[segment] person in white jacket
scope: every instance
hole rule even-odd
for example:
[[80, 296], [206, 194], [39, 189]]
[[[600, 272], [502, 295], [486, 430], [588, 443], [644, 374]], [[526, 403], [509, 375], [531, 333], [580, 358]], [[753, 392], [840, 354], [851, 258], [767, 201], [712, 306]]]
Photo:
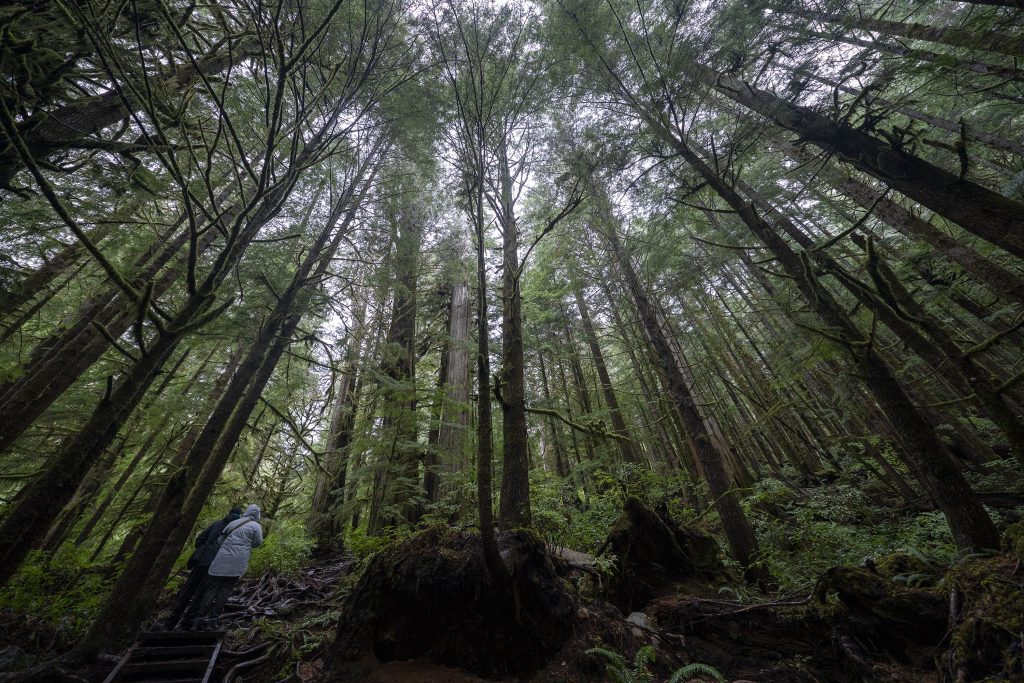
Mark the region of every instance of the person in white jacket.
[[263, 529], [259, 523], [260, 509], [256, 504], [250, 504], [239, 519], [225, 526], [221, 534], [222, 544], [209, 568], [202, 596], [199, 601], [195, 624], [195, 628], [205, 630], [213, 629], [225, 604], [239, 579], [245, 572], [248, 566], [252, 550], [263, 543]]

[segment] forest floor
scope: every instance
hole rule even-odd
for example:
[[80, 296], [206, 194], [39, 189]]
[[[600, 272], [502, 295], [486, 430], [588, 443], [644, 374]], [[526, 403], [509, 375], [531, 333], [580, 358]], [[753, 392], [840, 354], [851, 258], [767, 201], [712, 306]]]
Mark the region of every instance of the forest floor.
[[[711, 535], [675, 523], [665, 510], [651, 510], [632, 498], [595, 556], [547, 544], [531, 532], [517, 531], [500, 535], [504, 559], [511, 571], [511, 584], [497, 591], [490, 585], [476, 533], [435, 526], [359, 559], [350, 553], [318, 558], [296, 572], [243, 579], [221, 618], [228, 635], [219, 675], [240, 664], [246, 683], [295, 683], [357, 681], [405, 683], [516, 681], [543, 683], [597, 681], [665, 682], [681, 669], [687, 672], [679, 681], [834, 682], [885, 681], [1024, 681], [1024, 521], [1006, 527], [1001, 553], [965, 557], [948, 564], [929, 562], [913, 552], [885, 553], [858, 564], [833, 566], [804, 590], [782, 593], [773, 586], [749, 586], [721, 561], [722, 554]], [[2, 643], [24, 643], [24, 651], [0, 647], [0, 671], [20, 668], [15, 658], [42, 654], [40, 635], [5, 625]], [[101, 666], [71, 673], [86, 681], [101, 681], [114, 660], [109, 656]]]
[[[1024, 671], [1024, 524], [1007, 529], [1001, 554], [967, 557], [948, 567], [931, 566], [908, 552], [885, 555], [859, 566], [837, 566], [825, 573], [810, 592], [792, 596], [745, 588], [742, 600], [722, 600], [722, 593], [743, 584], [718, 562], [714, 541], [641, 506], [631, 511], [627, 511], [613, 529], [606, 548], [615, 551], [614, 567], [606, 567], [587, 554], [532, 545], [532, 537], [503, 536], [506, 562], [513, 568], [515, 619], [488, 592], [475, 535], [464, 531], [434, 528], [385, 549], [363, 563], [333, 557], [291, 578], [268, 576], [246, 582], [229, 609], [230, 649], [241, 650], [269, 641], [264, 662], [246, 673], [245, 681], [368, 681], [402, 683], [512, 681], [543, 683], [597, 681], [664, 682], [682, 668], [690, 673], [679, 680], [784, 682], [839, 681], [1021, 681]], [[685, 561], [663, 555], [666, 546], [683, 553]]]

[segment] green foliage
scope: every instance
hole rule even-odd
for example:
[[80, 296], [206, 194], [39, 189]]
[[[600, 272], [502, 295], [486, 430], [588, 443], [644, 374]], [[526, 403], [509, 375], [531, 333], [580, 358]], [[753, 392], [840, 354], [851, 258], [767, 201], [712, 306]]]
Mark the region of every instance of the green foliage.
[[592, 648], [587, 650], [585, 654], [599, 655], [607, 659], [606, 672], [610, 680], [616, 683], [649, 683], [653, 678], [647, 666], [655, 660], [655, 651], [652, 646], [646, 645], [637, 650], [631, 666], [621, 654], [605, 648]]
[[414, 533], [413, 529], [406, 526], [399, 527], [385, 526], [378, 535], [374, 536], [367, 534], [365, 527], [360, 527], [351, 531], [346, 535], [345, 544], [346, 549], [355, 555], [357, 559], [365, 559], [382, 549], [394, 541], [405, 539]]
[[669, 679], [668, 683], [681, 683], [699, 678], [710, 678], [724, 683], [727, 679], [715, 668], [709, 665], [701, 663], [692, 663], [677, 670]]
[[83, 634], [108, 591], [114, 575], [107, 567], [91, 565], [88, 560], [88, 551], [80, 549], [62, 551], [52, 556], [38, 552], [32, 553], [18, 572], [0, 592], [0, 608], [7, 609], [19, 615], [19, 620], [35, 631], [51, 633], [57, 643], [71, 643]]
[[593, 550], [600, 545], [614, 521], [621, 513], [621, 503], [615, 493], [610, 491], [588, 495], [581, 486], [570, 478], [563, 481], [548, 473], [534, 471], [531, 480], [531, 492], [534, 528], [549, 544], [567, 547], [583, 551]]
[[288, 519], [275, 525], [267, 535], [263, 544], [253, 552], [248, 573], [254, 577], [267, 573], [289, 573], [297, 571], [303, 567], [309, 558], [315, 543], [300, 519]]
[[[597, 647], [586, 650], [585, 654], [598, 655], [607, 660], [606, 674], [613, 683], [652, 683], [655, 679], [648, 666], [656, 661], [656, 653], [653, 646], [647, 645], [638, 649], [631, 664], [620, 653], [604, 648]], [[724, 682], [725, 678], [715, 667], [701, 663], [691, 663], [675, 671], [669, 679], [669, 683], [682, 683], [696, 679], [707, 678]]]
[[775, 479], [762, 480], [753, 486], [753, 493], [743, 501], [758, 534], [765, 563], [779, 580], [781, 592], [805, 589], [830, 567], [841, 564], [859, 564], [868, 558], [898, 551], [911, 552], [933, 563], [946, 564], [957, 556], [942, 513], [934, 511], [905, 515], [894, 515], [891, 510], [876, 506], [862, 488], [842, 478], [832, 484], [806, 490], [807, 498], [798, 498], [791, 489]]
[[678, 519], [693, 518], [693, 511], [684, 511], [675, 481], [635, 465], [584, 465], [578, 466], [564, 481], [551, 473], [536, 470], [531, 473], [531, 495], [535, 529], [548, 543], [583, 551], [592, 551], [602, 544], [615, 520], [621, 515], [623, 502], [628, 496], [635, 496], [652, 507], [659, 502], [667, 502], [672, 513]]

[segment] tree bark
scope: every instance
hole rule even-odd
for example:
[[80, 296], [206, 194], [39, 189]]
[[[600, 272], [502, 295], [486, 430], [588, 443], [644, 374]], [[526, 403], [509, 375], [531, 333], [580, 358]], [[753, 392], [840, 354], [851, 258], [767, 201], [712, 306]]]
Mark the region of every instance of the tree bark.
[[358, 367], [360, 351], [366, 332], [365, 318], [366, 300], [362, 299], [354, 317], [354, 329], [347, 342], [345, 364], [336, 386], [334, 409], [325, 449], [324, 459], [318, 472], [311, 506], [309, 527], [319, 549], [330, 549], [339, 543], [344, 524], [342, 512], [344, 507], [348, 471], [349, 447], [353, 434], [356, 412], [361, 385]]
[[500, 218], [503, 240], [502, 293], [502, 365], [499, 375], [502, 415], [503, 443], [503, 463], [498, 522], [502, 529], [531, 526], [531, 519], [529, 480], [529, 447], [527, 429], [525, 395], [525, 365], [523, 345], [522, 308], [520, 284], [519, 229], [514, 207], [512, 180], [506, 148], [502, 143], [498, 156], [501, 189]]
[[423, 228], [420, 216], [400, 216], [394, 218], [395, 273], [391, 322], [382, 353], [381, 371], [389, 379], [384, 388], [384, 413], [382, 431], [383, 439], [376, 459], [371, 504], [367, 522], [367, 532], [375, 536], [386, 526], [395, 526], [403, 520], [412, 521], [415, 508], [409, 501], [413, 494], [414, 481], [418, 483], [417, 471], [419, 450], [415, 445], [417, 433], [416, 389], [416, 326], [418, 270]]
[[846, 15], [805, 10], [788, 3], [776, 8], [783, 13], [806, 20], [888, 35], [895, 37], [930, 42], [967, 49], [974, 49], [1017, 57], [1024, 57], [1024, 38], [995, 32], [978, 33], [956, 27], [936, 27], [922, 24], [891, 21], [862, 16]]
[[[945, 130], [957, 136], [963, 134], [966, 139], [977, 142], [992, 149], [1024, 157], [1024, 145], [1011, 139], [984, 131], [962, 119], [958, 122], [930, 114], [910, 106], [896, 103], [876, 95], [869, 95], [866, 100], [870, 107], [879, 107], [894, 111], [937, 128]], [[859, 97], [867, 91], [876, 89], [867, 86], [861, 91], [819, 74], [802, 69], [793, 69], [794, 74], [805, 77], [843, 92]]]
[[[562, 450], [555, 418], [549, 416], [546, 421], [551, 438], [554, 455], [553, 467], [557, 475], [564, 478], [569, 474], [569, 468]], [[544, 354], [542, 349], [538, 354], [539, 369], [541, 377], [543, 396], [548, 408], [553, 408], [549, 384], [544, 359]]]
[[[136, 318], [134, 305], [117, 286], [111, 283], [106, 290], [88, 300], [80, 306], [73, 323], [65, 329], [56, 331], [35, 347], [23, 372], [18, 378], [0, 387], [0, 452], [7, 450], [66, 390], [109, 350], [110, 344], [100, 327], [113, 339], [119, 339], [132, 325]], [[131, 284], [141, 291], [150, 282], [154, 282], [152, 298], [156, 300], [168, 291], [181, 276], [187, 257], [182, 251], [188, 240], [188, 232], [174, 233], [185, 221], [184, 212], [167, 231], [136, 259]], [[197, 246], [199, 253], [205, 253], [212, 244], [216, 231], [210, 230]], [[229, 210], [225, 217], [230, 220], [235, 211]], [[174, 258], [175, 264], [167, 265]]]
[[468, 283], [459, 281], [454, 284], [452, 292], [446, 371], [446, 391], [443, 399], [438, 438], [439, 464], [437, 500], [441, 499], [450, 488], [449, 481], [452, 475], [467, 466], [465, 450], [468, 433], [470, 377], [469, 352], [470, 301]]
[[619, 239], [608, 209], [604, 208], [603, 221], [607, 238], [617, 263], [636, 306], [654, 352], [653, 356], [659, 363], [659, 369], [666, 382], [670, 394], [682, 416], [687, 433], [708, 485], [734, 558], [744, 567], [750, 580], [765, 578], [755, 564], [759, 551], [756, 537], [740, 505], [737, 494], [731, 486], [725, 468], [723, 455], [717, 450], [685, 380], [680, 371], [671, 347], [658, 320], [657, 311], [650, 301]]
[[589, 310], [581, 287], [577, 285], [574, 291], [577, 308], [580, 314], [584, 332], [601, 386], [609, 412], [609, 417], [614, 432], [622, 438], [616, 440], [622, 460], [627, 463], [638, 463], [639, 459], [635, 451], [632, 438], [624, 420], [606, 364], [600, 346]]
[[[828, 163], [822, 163], [815, 166], [816, 176], [824, 178], [827, 182], [866, 210], [873, 208], [873, 215], [909, 238], [921, 241], [929, 245], [951, 262], [960, 266], [980, 283], [1009, 300], [1024, 304], [1024, 277], [1010, 271], [965, 245], [927, 221], [923, 220], [893, 200], [882, 197], [882, 192], [841, 172]], [[814, 156], [790, 142], [784, 145], [785, 153], [802, 164], [812, 162]]]
[[718, 74], [705, 66], [694, 63], [689, 68], [694, 77], [712, 87], [717, 91], [767, 118], [782, 128], [797, 133], [802, 139], [837, 155], [842, 161], [880, 180], [899, 192], [984, 239], [1018, 257], [1024, 258], [1024, 205], [962, 178], [880, 140], [863, 131], [821, 115], [806, 107], [793, 104], [775, 95], [726, 74]]
[[372, 161], [376, 162], [365, 183], [369, 186], [384, 155], [376, 156], [383, 141], [379, 140], [333, 208], [325, 226], [307, 252], [286, 289], [278, 298], [273, 310], [263, 323], [257, 336], [189, 451], [181, 467], [164, 489], [150, 524], [106, 601], [75, 651], [75, 657], [87, 657], [131, 633], [140, 623], [156, 600], [202, 509], [278, 362], [289, 345], [312, 295], [312, 289], [324, 276], [336, 251], [345, 238], [365, 193], [356, 195]]
[[809, 262], [793, 251], [767, 222], [733, 189], [727, 184], [683, 141], [672, 134], [665, 125], [647, 118], [654, 132], [668, 142], [732, 209], [756, 238], [765, 244], [814, 310], [830, 330], [828, 334], [846, 350], [906, 444], [907, 466], [945, 516], [958, 547], [965, 549], [996, 548], [1000, 537], [991, 520], [949, 453], [875, 349], [873, 339], [862, 334], [840, 305], [817, 279]]
[[[40, 112], [18, 123], [18, 134], [37, 162], [47, 161], [62, 151], [80, 146], [93, 136], [122, 121], [141, 108], [144, 103], [125, 98], [132, 90], [118, 88], [93, 96], [86, 96], [48, 112]], [[151, 86], [159, 92], [179, 93], [188, 89], [201, 77], [220, 73], [230, 66], [237, 65], [247, 57], [248, 51], [255, 46], [251, 43], [234, 43], [234, 50], [202, 56], [193, 63], [186, 61], [177, 73]], [[26, 166], [4, 132], [0, 132], [0, 166], [0, 188], [8, 187], [16, 174]]]

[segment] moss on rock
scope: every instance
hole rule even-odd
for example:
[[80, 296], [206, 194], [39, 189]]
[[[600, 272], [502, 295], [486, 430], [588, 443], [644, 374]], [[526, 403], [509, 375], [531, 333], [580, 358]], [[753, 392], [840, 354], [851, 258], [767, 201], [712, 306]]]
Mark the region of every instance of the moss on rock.
[[918, 556], [903, 552], [893, 552], [874, 559], [870, 566], [881, 576], [889, 579], [912, 576], [929, 577], [936, 573], [934, 568]]
[[1002, 538], [1002, 548], [1003, 552], [1017, 556], [1019, 558], [1024, 558], [1024, 522], [1018, 522], [1009, 526], [1005, 531]]
[[967, 680], [1024, 680], [1024, 651], [1021, 644], [1024, 640], [1024, 591], [1022, 587], [1020, 555], [1000, 555], [992, 558], [972, 558], [954, 567], [947, 576], [944, 585], [954, 597], [960, 617], [952, 634], [950, 651], [945, 661], [949, 675]]

